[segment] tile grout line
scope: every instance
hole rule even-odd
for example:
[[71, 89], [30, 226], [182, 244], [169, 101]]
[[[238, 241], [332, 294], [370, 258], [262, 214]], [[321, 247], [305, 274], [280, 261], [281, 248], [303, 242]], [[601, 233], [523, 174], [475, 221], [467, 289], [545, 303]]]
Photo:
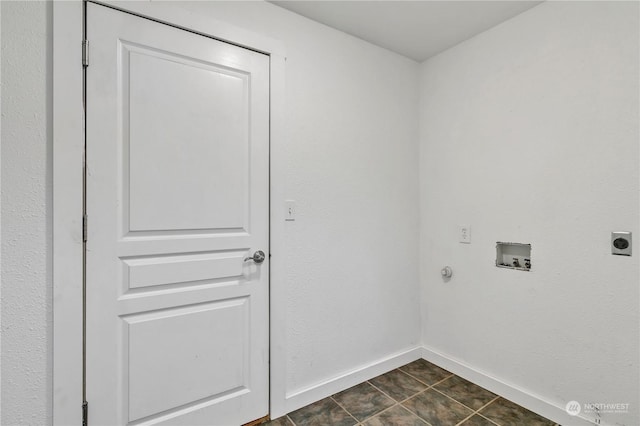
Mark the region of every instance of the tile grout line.
[[[409, 373], [403, 371], [398, 368], [398, 370], [428, 386], [427, 388], [398, 403], [401, 404], [421, 393], [423, 393], [430, 389], [435, 391], [447, 398], [455, 402], [472, 411], [473, 412], [455, 425], [458, 426], [475, 415], [477, 414], [484, 418], [484, 416], [480, 415], [479, 411], [485, 408], [496, 400], [501, 397], [499, 395], [490, 400], [490, 401], [479, 408], [480, 409], [475, 410], [471, 407], [469, 407], [460, 401], [446, 394], [434, 387], [443, 382], [444, 382], [452, 377], [460, 377], [452, 373], [448, 376], [440, 380], [432, 385], [429, 385], [425, 382], [414, 376]], [[487, 418], [489, 422], [496, 424], [496, 423]], [[418, 417], [422, 420], [427, 421], [419, 416]]]
[[420, 394], [424, 393], [429, 390], [433, 388], [433, 386], [428, 386], [427, 388], [421, 391], [416, 393], [409, 397], [397, 403], [401, 406], [427, 424], [427, 425], [432, 426], [432, 424], [412, 410], [402, 404], [404, 403]]
[[360, 423], [364, 424], [364, 422], [369, 420], [385, 412], [398, 405], [400, 404], [394, 399], [389, 396], [381, 390], [376, 387], [367, 381], [366, 383], [367, 383], [373, 387], [373, 388], [389, 398], [394, 402], [391, 406], [387, 407], [380, 411], [363, 419]]
[[[422, 393], [424, 393], [429, 390], [433, 390], [439, 393], [449, 399], [473, 411], [474, 410], [470, 408], [460, 402], [449, 396], [444, 394], [438, 390], [433, 387], [434, 385], [422, 391], [417, 393], [401, 402], [405, 402]], [[424, 421], [429, 425], [431, 425], [428, 421], [420, 416], [416, 413], [414, 413], [417, 417]], [[466, 420], [475, 414], [475, 410], [470, 416], [464, 418], [462, 421]], [[403, 406], [405, 408], [411, 412], [413, 412], [413, 411]], [[454, 425], [458, 426], [461, 422]]]
[[477, 410], [475, 411], [478, 412], [482, 410], [494, 402], [498, 399], [501, 398], [499, 395], [497, 395], [487, 403], [481, 407]]
[[[448, 372], [449, 375], [431, 385], [429, 385], [424, 381], [408, 372], [402, 370], [402, 366], [396, 369], [429, 387], [426, 389], [417, 393], [410, 397], [398, 403], [401, 404], [421, 393], [425, 392], [427, 390], [432, 389], [459, 404], [473, 411], [473, 413], [465, 418], [455, 426], [461, 425], [465, 421], [472, 417], [476, 414], [496, 425], [499, 426], [497, 423], [481, 414], [479, 411], [482, 410], [500, 398], [500, 395], [497, 395], [487, 403], [478, 409], [475, 410], [434, 387], [452, 377], [460, 377], [455, 374], [441, 368], [436, 365], [436, 367]], [[423, 421], [422, 417], [418, 416]]]
[[[399, 404], [396, 400], [381, 389], [373, 384], [368, 380], [364, 382], [361, 383], [365, 383], [369, 385], [375, 390], [379, 392], [384, 396], [385, 396], [390, 399], [393, 403], [392, 405], [360, 421], [360, 423], [362, 423], [375, 417], [381, 414]], [[343, 408], [350, 414], [351, 414], [344, 406]], [[354, 417], [356, 416], [351, 415]]]
[[439, 393], [449, 399], [457, 403], [470, 410], [474, 413], [477, 411], [470, 407], [469, 407], [460, 401], [459, 401], [452, 397], [439, 390], [434, 387], [431, 389]]
[[[424, 381], [419, 379], [416, 377], [397, 368], [395, 369], [416, 380], [427, 387], [422, 390], [417, 392], [410, 396], [398, 402], [400, 404], [431, 388], [455, 375], [452, 373], [448, 376], [438, 381], [431, 385]], [[392, 399], [392, 400], [397, 401], [393, 397], [385, 392], [380, 388], [369, 381], [366, 381], [373, 387]], [[383, 374], [388, 374], [387, 372]]]
[[432, 385], [432, 387], [433, 387], [440, 384], [453, 377], [459, 377], [452, 373], [450, 375], [440, 380]]
[[[449, 379], [456, 375], [445, 370], [450, 374], [431, 385], [424, 381], [404, 371], [399, 368], [397, 368], [398, 371], [416, 380], [422, 384], [426, 386], [426, 388], [422, 390], [417, 392], [410, 396], [400, 401], [397, 401], [396, 405], [400, 405], [400, 406], [416, 416], [422, 421], [423, 421], [429, 426], [433, 426], [428, 421], [403, 405], [403, 403], [430, 389], [437, 390], [433, 387]], [[391, 398], [395, 401], [395, 398], [393, 398], [381, 389], [369, 382], [372, 386]], [[450, 397], [449, 398], [458, 403], [461, 403]], [[380, 414], [389, 409], [387, 409], [375, 415]], [[465, 407], [467, 405], [461, 404]], [[449, 396], [442, 394], [447, 397]]]
[[477, 413], [474, 412], [470, 415], [466, 417], [455, 425], [456, 426], [460, 426], [465, 422], [471, 418]]
[[[387, 411], [396, 406], [400, 406], [409, 412], [415, 415], [420, 420], [425, 422], [427, 426], [432, 426], [432, 424], [428, 422], [424, 419], [403, 405], [401, 404], [423, 392], [431, 388], [432, 386], [420, 381], [423, 385], [428, 386], [424, 390], [416, 392], [416, 393], [400, 401], [398, 401], [394, 398], [389, 395], [381, 389], [369, 381], [366, 382], [384, 395], [388, 397], [395, 402], [395, 404], [380, 412], [375, 415], [370, 417], [369, 419], [375, 417], [384, 412]], [[413, 376], [408, 375], [412, 378]]]
[[[461, 425], [472, 417], [476, 415], [480, 416], [481, 417], [498, 426], [501, 426], [496, 423], [485, 417], [480, 414], [479, 411], [485, 408], [501, 397], [497, 396], [496, 397], [492, 399], [487, 403], [482, 406], [478, 409], [473, 411], [473, 413], [468, 416], [455, 425], [460, 426]], [[456, 402], [461, 403], [460, 401], [456, 401]], [[466, 407], [466, 405], [462, 404], [463, 405]], [[454, 398], [449, 397], [452, 399]]]
[[502, 397], [498, 395], [486, 404], [478, 409], [475, 414], [498, 426], [500, 426], [499, 424], [491, 419], [488, 418], [481, 414], [480, 411], [486, 408]]
[[394, 398], [390, 395], [375, 385], [369, 381], [366, 382], [368, 383], [381, 393], [389, 398], [397, 404], [397, 403], [401, 403]]
[[[417, 393], [411, 397], [398, 403], [401, 404], [421, 393], [427, 390], [432, 389], [459, 404], [473, 411], [473, 413], [465, 418], [455, 426], [459, 426], [465, 421], [477, 414], [488, 421], [497, 426], [501, 426], [499, 424], [481, 414], [480, 411], [487, 407], [502, 396], [497, 395], [487, 403], [476, 410], [466, 405], [436, 388], [437, 385], [453, 377], [461, 377], [444, 369], [442, 369], [450, 374], [448, 376], [431, 385], [429, 385], [424, 381], [399, 367], [397, 370], [401, 371], [403, 373], [428, 386], [428, 388], [423, 391]], [[419, 416], [420, 419], [424, 420]], [[442, 368], [435, 365], [439, 368]]]
[[398, 368], [397, 370], [405, 374], [414, 379], [427, 386], [432, 387], [450, 378], [456, 375], [447, 371], [449, 375], [430, 385], [426, 382], [415, 376]]
[[[431, 387], [427, 388], [422, 391], [418, 392], [415, 394], [399, 402], [399, 404], [402, 404], [422, 393], [425, 393], [426, 391], [431, 389]], [[409, 411], [411, 411], [410, 409]]]
[[477, 415], [485, 419], [491, 423], [497, 426], [502, 426], [500, 425], [491, 419], [486, 417], [483, 415], [479, 413], [477, 413]]
[[393, 406], [388, 407], [381, 411], [371, 416], [364, 420], [369, 420], [379, 416], [380, 415], [390, 410], [390, 409], [399, 405], [400, 404], [394, 401], [396, 403], [392, 405]]
[[[399, 406], [415, 416], [425, 423], [429, 426], [432, 424], [402, 404], [420, 394], [432, 389], [448, 399], [453, 401], [472, 411], [473, 412], [455, 425], [458, 426], [472, 417], [477, 414], [494, 424], [498, 425], [493, 421], [478, 413], [501, 397], [498, 395], [476, 410], [468, 406], [439, 390], [434, 387], [448, 380], [456, 375], [446, 370], [449, 374], [431, 385], [417, 377], [409, 373], [404, 371], [400, 367], [395, 369], [405, 375], [417, 381], [426, 387], [426, 388], [398, 401], [379, 387], [374, 384], [369, 380], [362, 382], [368, 384], [383, 395], [389, 398], [394, 404], [375, 414], [366, 418], [361, 421], [354, 416], [350, 411], [336, 400], [332, 395], [328, 397], [331, 400], [349, 415], [357, 423], [353, 426], [361, 426], [364, 422], [374, 418], [397, 406]], [[297, 426], [287, 413], [286, 418], [295, 426]], [[387, 374], [395, 370], [392, 370], [387, 373], [382, 374]]]
[[[398, 406], [429, 426], [433, 425], [423, 418], [416, 412], [403, 405], [409, 400], [432, 389], [449, 400], [461, 405], [465, 408], [473, 412], [464, 418], [454, 426], [461, 426], [472, 417], [476, 415], [496, 426], [502, 425], [480, 413], [483, 410], [502, 397], [498, 394], [488, 402], [477, 409], [470, 407], [453, 397], [434, 387], [454, 377], [461, 378], [455, 374], [436, 366], [449, 374], [431, 385], [425, 381], [400, 368], [407, 366], [406, 365], [382, 374], [392, 373], [395, 370], [425, 386], [425, 389], [420, 390], [401, 400], [397, 400], [381, 388], [371, 382], [372, 379], [361, 382], [368, 384], [382, 395], [390, 399], [394, 404], [370, 416], [365, 418], [361, 421], [357, 418], [344, 406], [337, 401], [334, 397], [335, 394], [327, 397], [345, 412], [356, 422], [354, 426], [364, 426], [365, 422], [378, 417], [388, 411]], [[294, 426], [298, 426], [288, 414], [284, 417]], [[485, 389], [479, 386], [481, 389]]]
[[[497, 400], [501, 398], [502, 397], [498, 395], [486, 404], [479, 408], [476, 412], [478, 414], [483, 416], [481, 417], [485, 417], [480, 412], [480, 411], [485, 409], [486, 408], [490, 405], [497, 401]], [[490, 420], [489, 418], [488, 420]]]
[[[374, 418], [379, 416], [395, 407], [399, 407], [405, 410], [426, 424], [426, 426], [432, 426], [432, 424], [428, 422], [407, 408], [403, 406], [400, 402], [396, 402], [395, 404], [385, 409], [366, 419], [366, 420], [370, 420]], [[408, 398], [402, 401], [406, 401], [416, 395], [412, 395], [414, 396]], [[417, 392], [420, 393], [422, 392]]]
[[352, 418], [356, 421], [356, 425], [357, 425], [361, 422], [353, 415], [332, 396], [334, 395], [332, 395], [328, 397], [341, 408]]
[[[416, 413], [412, 412], [410, 409], [399, 403], [398, 405], [408, 412], [412, 414], [417, 418], [422, 421], [428, 426], [433, 426], [432, 424], [425, 419], [424, 419]], [[412, 398], [408, 398], [403, 402], [405, 402]], [[419, 392], [417, 395], [422, 392]]]
[[386, 395], [394, 401], [395, 401], [397, 405], [401, 405], [405, 402], [426, 391], [433, 387], [424, 383], [423, 383], [428, 387], [415, 393], [404, 399], [400, 400], [399, 401], [389, 395], [388, 395], [383, 391], [374, 385], [371, 386], [373, 386], [381, 392]]

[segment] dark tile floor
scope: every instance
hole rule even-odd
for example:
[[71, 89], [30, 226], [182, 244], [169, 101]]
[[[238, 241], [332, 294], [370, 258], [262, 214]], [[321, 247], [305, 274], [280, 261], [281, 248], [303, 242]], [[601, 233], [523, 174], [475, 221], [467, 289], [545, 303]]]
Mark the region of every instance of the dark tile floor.
[[278, 419], [270, 421], [266, 425], [281, 426], [390, 426], [427, 426], [553, 426], [555, 423], [422, 359], [411, 363], [302, 408]]

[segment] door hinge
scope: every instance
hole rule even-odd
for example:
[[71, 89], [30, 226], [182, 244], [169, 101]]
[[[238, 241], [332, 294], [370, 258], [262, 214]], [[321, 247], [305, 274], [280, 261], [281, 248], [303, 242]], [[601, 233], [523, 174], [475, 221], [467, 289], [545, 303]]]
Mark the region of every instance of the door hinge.
[[83, 233], [82, 231], [83, 237], [83, 242], [87, 242], [88, 230], [88, 218], [87, 214], [84, 214], [83, 217]]
[[88, 403], [87, 401], [83, 401], [82, 406], [82, 426], [87, 426], [88, 424]]
[[87, 40], [83, 40], [82, 43], [82, 65], [86, 68], [89, 64], [89, 41]]

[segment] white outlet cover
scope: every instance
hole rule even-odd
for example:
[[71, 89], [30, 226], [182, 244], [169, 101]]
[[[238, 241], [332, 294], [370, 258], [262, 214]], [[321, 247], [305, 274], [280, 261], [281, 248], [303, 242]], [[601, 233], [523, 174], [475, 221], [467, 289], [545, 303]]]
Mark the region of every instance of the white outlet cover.
[[471, 242], [471, 230], [470, 225], [458, 225], [458, 232], [459, 242], [461, 243], [470, 244]]

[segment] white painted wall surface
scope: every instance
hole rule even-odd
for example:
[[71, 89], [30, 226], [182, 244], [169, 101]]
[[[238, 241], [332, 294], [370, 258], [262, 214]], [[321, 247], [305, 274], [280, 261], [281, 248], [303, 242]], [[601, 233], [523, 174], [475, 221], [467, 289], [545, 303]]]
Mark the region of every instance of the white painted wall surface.
[[[1, 395], [2, 381], [2, 359], [0, 355], [0, 420], [1, 422], [2, 416], [2, 399]], [[2, 298], [1, 285], [0, 286], [0, 354], [1, 356], [2, 351], [1, 327], [2, 304], [1, 302]], [[2, 117], [2, 68], [0, 65], [0, 117]], [[1, 219], [2, 205], [2, 198], [0, 195], [0, 247], [2, 243], [2, 223]], [[0, 248], [0, 283], [1, 283], [2, 265], [2, 251]], [[0, 188], [2, 187], [1, 182], [2, 182], [1, 173], [1, 162], [2, 154], [0, 148]], [[2, 121], [0, 118], [0, 146], [1, 148], [2, 132]], [[0, 27], [0, 47], [2, 44], [2, 33]], [[2, 9], [0, 6], [0, 22], [1, 24]]]
[[[546, 2], [423, 63], [421, 73], [421, 277], [423, 293], [423, 338], [426, 347], [564, 409], [566, 402], [574, 400], [584, 403], [631, 403], [629, 414], [602, 414], [602, 424], [635, 425], [639, 424], [639, 322], [638, 313], [640, 272], [639, 185], [639, 57], [638, 2]], [[495, 241], [532, 243], [532, 272], [524, 272], [495, 268]], [[610, 255], [610, 231], [625, 230], [634, 232], [633, 258]], [[457, 224], [471, 224], [471, 245], [457, 243]], [[438, 271], [446, 264], [454, 269], [453, 279], [445, 284]]]
[[[422, 91], [418, 94], [417, 67], [413, 62], [267, 4], [243, 3], [188, 3], [182, 7], [282, 40], [287, 47], [287, 197], [298, 201], [298, 221], [286, 224], [288, 309], [287, 388], [289, 395], [418, 344], [421, 325], [426, 346], [560, 405], [571, 399], [587, 402], [638, 402], [638, 238], [632, 259], [609, 255], [608, 239], [610, 230], [632, 230], [638, 237], [638, 4], [548, 2], [428, 61], [422, 68]], [[50, 126], [51, 8], [42, 3], [0, 2], [2, 10], [2, 238], [2, 424], [49, 424], [51, 416], [51, 131]], [[497, 239], [533, 243], [533, 272], [498, 270], [493, 264]], [[457, 243], [456, 224], [472, 225], [472, 245]], [[420, 164], [423, 172], [418, 180], [418, 96], [422, 95]], [[422, 267], [423, 319], [419, 321], [417, 265]], [[454, 268], [454, 278], [446, 285], [439, 280], [439, 269], [447, 263]], [[603, 417], [608, 423], [634, 424], [639, 408], [625, 417]], [[418, 220], [422, 225], [420, 259], [418, 253]], [[420, 193], [421, 216], [415, 203]]]
[[[286, 259], [286, 281], [279, 283], [287, 288], [287, 394], [293, 395], [420, 344], [420, 322], [418, 262], [418, 63], [263, 2], [241, 3], [198, 2], [183, 7], [285, 42], [287, 51], [287, 156], [284, 160], [287, 198], [297, 201], [297, 220], [286, 225]], [[3, 113], [2, 122], [2, 376], [2, 424], [49, 424], [51, 417], [51, 131], [50, 126], [51, 8], [42, 3], [2, 2]]]
[[2, 409], [0, 425], [38, 425], [51, 423], [51, 335], [52, 330], [51, 291], [51, 202], [52, 198], [51, 165], [51, 39], [52, 5], [41, 2], [2, 2], [1, 7], [2, 106], [1, 185], [1, 270], [2, 294], [1, 309]]
[[297, 202], [297, 220], [286, 224], [286, 252], [277, 254], [286, 257], [286, 281], [274, 284], [287, 287], [287, 394], [290, 395], [419, 344], [420, 332], [418, 269], [418, 120], [418, 64], [405, 58], [264, 2], [195, 2], [182, 4], [188, 9], [282, 41], [286, 49], [287, 156], [284, 160], [287, 198]]

